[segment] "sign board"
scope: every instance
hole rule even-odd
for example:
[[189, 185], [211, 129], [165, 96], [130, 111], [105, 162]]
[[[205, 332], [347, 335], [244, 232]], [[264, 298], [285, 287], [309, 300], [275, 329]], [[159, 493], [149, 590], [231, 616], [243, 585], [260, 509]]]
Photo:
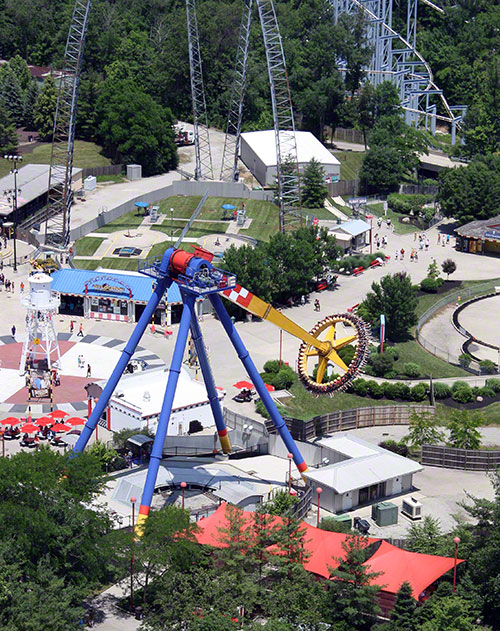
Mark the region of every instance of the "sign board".
[[500, 229], [491, 229], [487, 231], [486, 230], [484, 237], [486, 239], [499, 239], [500, 241]]
[[41, 342], [40, 338], [34, 338], [33, 342], [35, 346], [36, 344], [37, 346], [41, 344]]
[[380, 352], [383, 353], [383, 347], [385, 339], [385, 315], [381, 313], [380, 318]]

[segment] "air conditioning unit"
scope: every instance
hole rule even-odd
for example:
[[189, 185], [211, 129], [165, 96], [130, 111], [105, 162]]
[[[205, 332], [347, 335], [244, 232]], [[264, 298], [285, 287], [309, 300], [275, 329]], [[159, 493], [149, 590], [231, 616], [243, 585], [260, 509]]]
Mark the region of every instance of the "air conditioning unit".
[[412, 497], [408, 499], [403, 499], [401, 513], [407, 517], [413, 520], [418, 520], [422, 519], [422, 505], [419, 501]]

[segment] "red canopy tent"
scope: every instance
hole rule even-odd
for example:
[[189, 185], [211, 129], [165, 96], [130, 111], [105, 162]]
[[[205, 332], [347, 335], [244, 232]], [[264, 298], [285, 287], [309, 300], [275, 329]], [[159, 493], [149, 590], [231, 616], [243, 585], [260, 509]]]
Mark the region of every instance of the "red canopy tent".
[[[454, 558], [410, 552], [396, 547], [383, 540], [381, 545], [372, 557], [365, 562], [371, 572], [383, 572], [380, 576], [374, 579], [372, 583], [380, 585], [384, 591], [394, 594], [398, 591], [404, 581], [410, 582], [413, 592], [413, 596], [417, 601], [421, 593], [435, 581], [454, 567]], [[464, 562], [464, 559], [457, 559], [457, 565]]]
[[[417, 600], [423, 591], [444, 574], [454, 568], [454, 558], [409, 552], [396, 547], [382, 540], [378, 548], [365, 564], [373, 572], [382, 572], [373, 582], [381, 587], [382, 591], [390, 595], [392, 600], [404, 581], [408, 581], [413, 588], [413, 597]], [[339, 566], [338, 559], [344, 558], [345, 554], [342, 544], [349, 535], [321, 530], [303, 521], [302, 526], [305, 530], [304, 545], [308, 557], [303, 564], [305, 569], [319, 576], [329, 579], [331, 574], [329, 568], [333, 569]], [[228, 526], [226, 515], [226, 505], [224, 501], [212, 515], [197, 522], [198, 530], [195, 535], [199, 544], [222, 548], [220, 529]], [[243, 518], [250, 528], [253, 522], [252, 513], [244, 511]], [[368, 544], [379, 542], [380, 539], [368, 538]], [[281, 523], [281, 518], [276, 516], [274, 524]], [[457, 564], [464, 561], [459, 559]]]

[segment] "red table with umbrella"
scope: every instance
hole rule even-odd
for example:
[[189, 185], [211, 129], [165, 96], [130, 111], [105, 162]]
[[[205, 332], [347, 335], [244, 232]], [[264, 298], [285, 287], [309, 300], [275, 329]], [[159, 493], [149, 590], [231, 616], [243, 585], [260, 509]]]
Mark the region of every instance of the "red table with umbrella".
[[48, 416], [54, 419], [61, 419], [69, 416], [70, 415], [66, 412], [62, 410], [56, 410], [51, 412], [46, 416]]
[[[234, 384], [233, 383], [233, 387], [240, 389], [246, 389], [250, 390], [254, 389], [254, 384], [248, 381], [240, 381]], [[269, 384], [264, 384], [267, 390], [270, 392], [275, 390], [274, 386], [273, 386]]]
[[28, 422], [24, 424], [20, 427], [20, 431], [26, 433], [32, 433], [37, 432], [39, 431], [39, 427], [33, 423]]
[[70, 430], [71, 428], [72, 427], [63, 423], [57, 423], [51, 427], [52, 431], [57, 432], [65, 432]]
[[19, 419], [14, 417], [8, 417], [0, 421], [0, 424], [3, 425], [16, 425], [19, 423]]
[[41, 417], [34, 422], [40, 427], [51, 425], [54, 423], [54, 419], [47, 416], [43, 416], [45, 417]]
[[82, 418], [78, 417], [73, 417], [69, 418], [65, 418], [64, 423], [73, 426], [84, 425], [86, 421]]

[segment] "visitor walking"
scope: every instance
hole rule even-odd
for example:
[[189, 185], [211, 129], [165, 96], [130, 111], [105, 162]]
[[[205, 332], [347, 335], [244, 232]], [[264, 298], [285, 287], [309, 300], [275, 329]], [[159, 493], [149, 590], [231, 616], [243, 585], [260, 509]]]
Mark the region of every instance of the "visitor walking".
[[87, 364], [87, 378], [90, 378], [91, 376], [91, 365], [89, 364]]
[[24, 284], [22, 281], [20, 284], [20, 289], [21, 293], [24, 293]]
[[15, 337], [16, 333], [16, 327], [14, 324], [11, 329], [12, 336]]
[[83, 337], [83, 326], [81, 323], [79, 327], [79, 331], [77, 335], [78, 336]]

